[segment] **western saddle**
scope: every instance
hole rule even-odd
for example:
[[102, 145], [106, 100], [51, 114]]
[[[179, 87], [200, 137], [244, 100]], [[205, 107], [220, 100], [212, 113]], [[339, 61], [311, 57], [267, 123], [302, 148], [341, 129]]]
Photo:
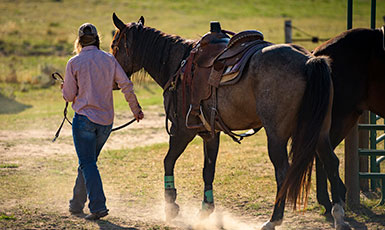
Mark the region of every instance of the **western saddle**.
[[[265, 41], [262, 33], [256, 30], [248, 30], [240, 32], [236, 34], [230, 31], [222, 30], [219, 22], [210, 22], [210, 32], [206, 33], [192, 50], [189, 56], [182, 64], [178, 74], [182, 80], [183, 88], [183, 92], [188, 91], [189, 98], [183, 98], [184, 102], [190, 101], [188, 112], [184, 103], [183, 115], [185, 115], [187, 128], [194, 129], [198, 129], [199, 134], [205, 139], [213, 136], [216, 131], [223, 131], [232, 137], [234, 141], [239, 142], [245, 136], [249, 136], [250, 134], [239, 135], [231, 132], [221, 119], [216, 109], [216, 89], [223, 85], [229, 85], [236, 84], [242, 76], [242, 73], [251, 56], [259, 50], [272, 44]], [[201, 107], [201, 101], [212, 99], [211, 107], [210, 123], [206, 120]], [[228, 34], [233, 35], [230, 39]]]

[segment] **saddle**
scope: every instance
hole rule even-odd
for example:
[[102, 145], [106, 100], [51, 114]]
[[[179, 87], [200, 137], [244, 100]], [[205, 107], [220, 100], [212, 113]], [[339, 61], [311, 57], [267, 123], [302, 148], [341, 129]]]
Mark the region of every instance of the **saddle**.
[[[187, 87], [190, 93], [190, 106], [186, 116], [186, 124], [187, 128], [214, 132], [213, 122], [207, 122], [201, 110], [201, 102], [210, 98], [215, 94], [217, 88], [222, 85], [229, 85], [236, 84], [239, 80], [246, 65], [253, 54], [264, 47], [272, 44], [264, 41], [263, 33], [256, 30], [247, 30], [236, 34], [221, 29], [219, 22], [210, 22], [210, 32], [204, 35], [191, 52], [187, 60], [182, 80], [184, 87]], [[225, 125], [221, 124], [221, 129], [226, 129]], [[234, 35], [230, 38], [227, 34]], [[196, 122], [192, 121], [194, 116]], [[213, 120], [213, 114], [210, 119]]]

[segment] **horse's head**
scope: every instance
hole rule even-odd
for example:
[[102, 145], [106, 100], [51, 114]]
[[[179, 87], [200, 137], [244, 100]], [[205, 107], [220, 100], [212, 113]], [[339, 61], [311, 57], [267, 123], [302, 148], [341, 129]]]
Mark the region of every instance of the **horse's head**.
[[141, 63], [140, 59], [135, 51], [136, 40], [137, 36], [135, 36], [139, 31], [143, 30], [144, 24], [144, 19], [142, 15], [138, 22], [134, 22], [127, 24], [123, 23], [116, 15], [117, 14], [113, 13], [113, 20], [114, 24], [118, 30], [116, 32], [114, 36], [113, 40], [111, 44], [111, 50], [113, 54], [124, 70], [129, 78], [130, 78], [132, 74], [138, 71], [143, 67]]

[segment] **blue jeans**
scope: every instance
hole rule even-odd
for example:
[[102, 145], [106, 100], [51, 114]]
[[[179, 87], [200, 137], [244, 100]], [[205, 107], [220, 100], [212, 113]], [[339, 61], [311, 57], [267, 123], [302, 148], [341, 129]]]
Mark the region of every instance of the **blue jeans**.
[[75, 184], [73, 191], [73, 197], [70, 201], [70, 209], [76, 211], [81, 211], [84, 207], [88, 194], [90, 212], [93, 213], [106, 210], [107, 209], [105, 204], [106, 200], [104, 193], [101, 179], [97, 165], [97, 160], [101, 150], [110, 135], [112, 124], [106, 126], [97, 124], [90, 121], [86, 116], [75, 113], [72, 126], [73, 138], [75, 147], [79, 161], [78, 175]]

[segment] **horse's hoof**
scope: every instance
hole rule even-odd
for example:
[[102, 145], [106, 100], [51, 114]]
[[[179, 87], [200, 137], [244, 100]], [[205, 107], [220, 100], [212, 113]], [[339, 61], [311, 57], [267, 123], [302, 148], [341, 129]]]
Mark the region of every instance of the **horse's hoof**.
[[275, 226], [272, 222], [268, 221], [266, 222], [262, 225], [261, 230], [274, 230], [275, 228]]
[[282, 224], [282, 218], [281, 220], [270, 222], [272, 221], [268, 221], [263, 224], [261, 228], [261, 230], [275, 230], [275, 226], [278, 226]]
[[205, 219], [207, 218], [213, 213], [215, 208], [214, 203], [208, 203], [202, 202], [202, 209], [200, 211], [200, 217], [201, 219]]
[[165, 209], [166, 217], [166, 221], [168, 222], [175, 218], [178, 214], [179, 213], [179, 209], [180, 209], [178, 204], [174, 203], [166, 203]]
[[336, 226], [336, 230], [351, 230], [350, 226], [348, 224], [344, 223], [340, 224], [337, 224]]
[[334, 219], [334, 223], [336, 230], [351, 230], [350, 226], [346, 223], [344, 221], [344, 214], [343, 203], [336, 203], [333, 207], [332, 211], [332, 215]]
[[262, 225], [261, 230], [274, 230], [275, 228], [275, 226], [269, 221], [267, 222], [266, 222]]

